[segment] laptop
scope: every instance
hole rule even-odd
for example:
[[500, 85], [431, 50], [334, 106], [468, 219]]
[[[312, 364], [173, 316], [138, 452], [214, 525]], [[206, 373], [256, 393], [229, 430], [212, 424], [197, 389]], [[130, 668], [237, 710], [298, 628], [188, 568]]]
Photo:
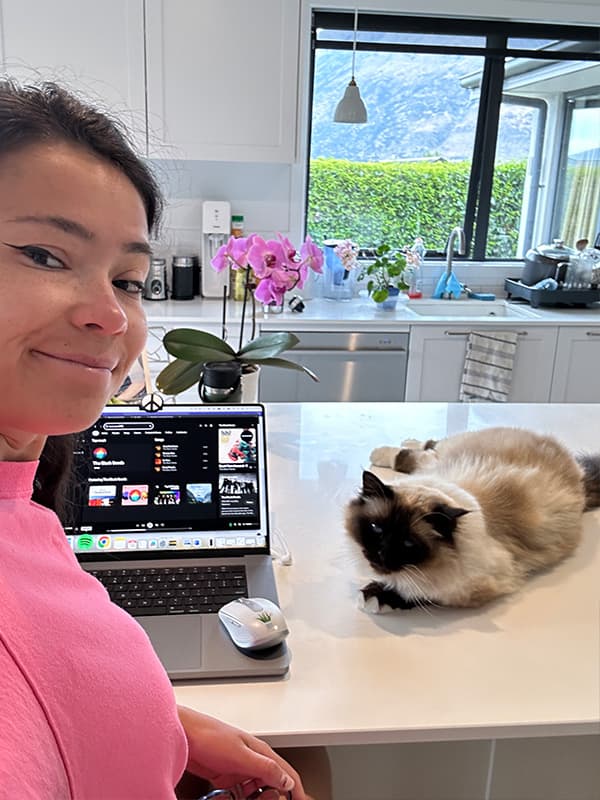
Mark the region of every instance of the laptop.
[[236, 648], [217, 616], [218, 608], [237, 597], [263, 597], [278, 603], [270, 546], [266, 451], [265, 411], [263, 405], [195, 405], [164, 406], [161, 410], [145, 411], [136, 406], [115, 405], [106, 407], [98, 421], [80, 436], [75, 449], [76, 483], [72, 524], [64, 526], [68, 540], [83, 568], [96, 576], [107, 587], [112, 600], [134, 615], [146, 631], [171, 679], [234, 678], [285, 674], [290, 661], [285, 642], [272, 649], [250, 653]]

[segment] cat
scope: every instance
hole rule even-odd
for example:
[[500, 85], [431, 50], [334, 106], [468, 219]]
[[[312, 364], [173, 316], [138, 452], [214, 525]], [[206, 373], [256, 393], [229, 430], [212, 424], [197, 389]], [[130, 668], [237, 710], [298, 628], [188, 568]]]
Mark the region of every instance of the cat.
[[377, 577], [362, 588], [358, 601], [367, 612], [378, 613], [430, 604], [467, 608], [480, 606], [519, 589], [531, 573], [555, 565], [575, 550], [582, 536], [582, 512], [600, 505], [600, 456], [574, 456], [553, 437], [518, 428], [496, 427], [451, 436], [436, 442], [408, 440], [400, 447], [379, 447], [371, 452], [371, 465], [390, 468], [400, 473], [387, 485], [371, 471], [364, 471], [361, 492], [346, 507], [345, 526]]

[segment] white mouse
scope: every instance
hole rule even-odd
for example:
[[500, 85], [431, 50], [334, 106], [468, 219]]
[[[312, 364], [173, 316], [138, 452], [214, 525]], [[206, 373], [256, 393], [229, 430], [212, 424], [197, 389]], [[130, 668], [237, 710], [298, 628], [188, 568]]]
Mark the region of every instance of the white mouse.
[[236, 646], [242, 649], [251, 650], [258, 650], [274, 646], [283, 641], [289, 632], [283, 614], [278, 606], [268, 599], [256, 597], [250, 599], [241, 597], [224, 605], [218, 612], [219, 618]]

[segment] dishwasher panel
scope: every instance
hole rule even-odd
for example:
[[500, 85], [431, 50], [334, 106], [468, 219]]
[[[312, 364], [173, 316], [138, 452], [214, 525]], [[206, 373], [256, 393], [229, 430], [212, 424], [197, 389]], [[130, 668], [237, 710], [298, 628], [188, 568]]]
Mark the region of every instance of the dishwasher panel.
[[408, 355], [408, 333], [303, 333], [294, 332], [300, 340], [296, 348], [281, 355], [286, 358], [302, 364], [316, 373], [320, 380], [316, 383], [303, 373], [284, 369], [264, 367], [261, 371], [259, 387], [259, 399], [263, 402], [317, 402], [338, 401], [357, 402], [404, 401], [406, 371]]

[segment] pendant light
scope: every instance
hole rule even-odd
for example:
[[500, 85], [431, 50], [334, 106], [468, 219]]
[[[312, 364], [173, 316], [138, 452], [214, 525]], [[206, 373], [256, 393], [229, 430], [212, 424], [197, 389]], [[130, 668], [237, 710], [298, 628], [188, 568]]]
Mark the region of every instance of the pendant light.
[[334, 116], [334, 122], [345, 123], [367, 123], [367, 112], [354, 77], [357, 36], [358, 18], [358, 10], [355, 8], [354, 23], [354, 35], [352, 53], [352, 76], [343, 96], [336, 108]]

